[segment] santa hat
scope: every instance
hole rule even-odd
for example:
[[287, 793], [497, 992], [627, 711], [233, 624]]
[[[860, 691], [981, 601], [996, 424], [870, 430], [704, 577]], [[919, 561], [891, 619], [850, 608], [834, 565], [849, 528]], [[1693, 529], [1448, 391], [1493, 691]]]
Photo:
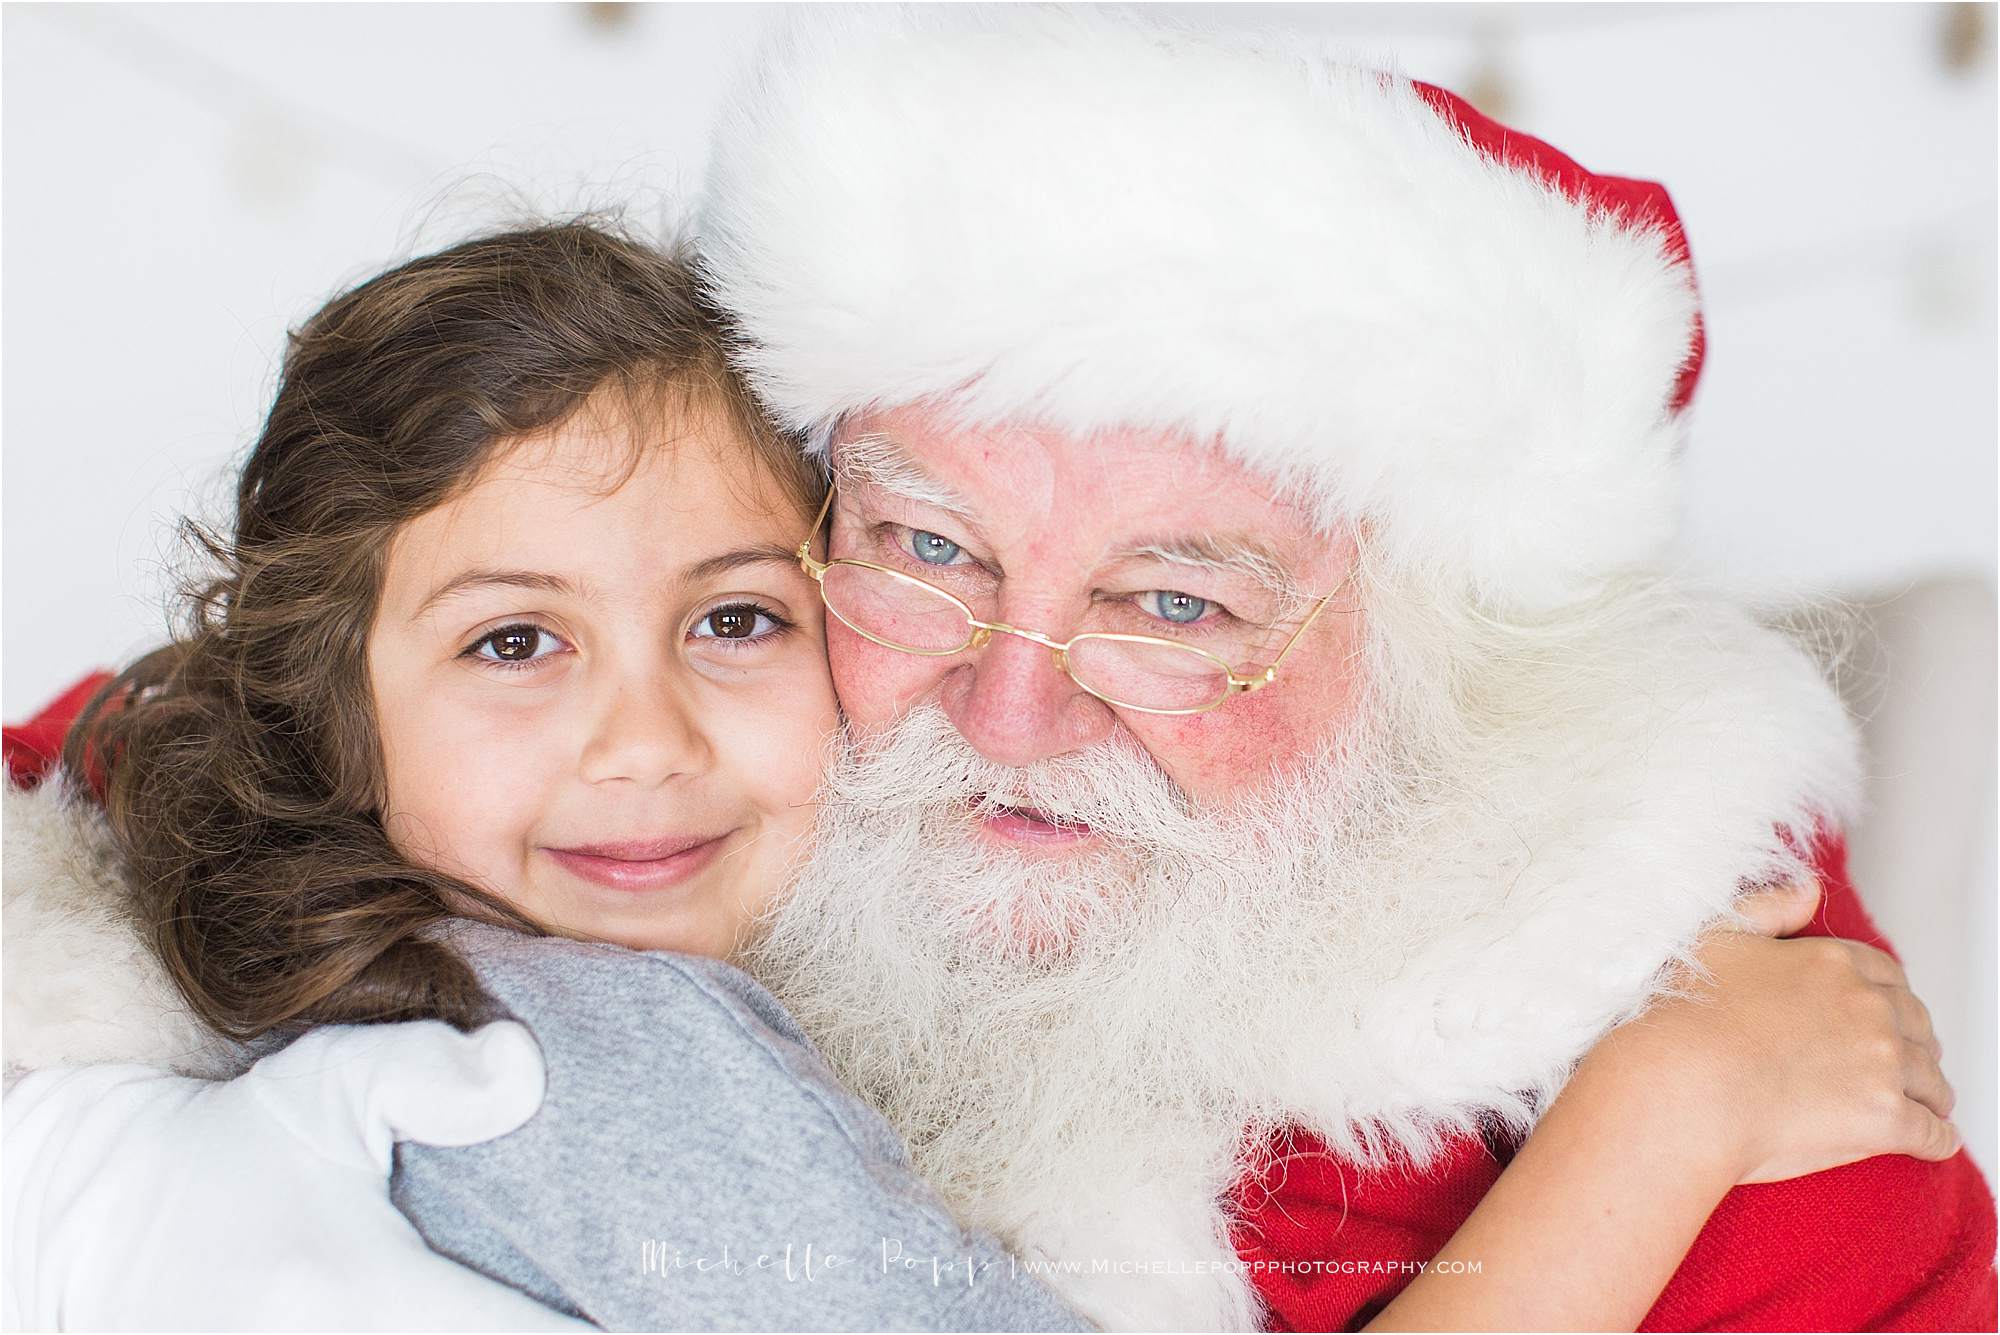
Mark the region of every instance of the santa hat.
[[1440, 586], [1521, 610], [1555, 607], [1656, 554], [1675, 521], [1675, 458], [1702, 346], [1693, 279], [1677, 216], [1660, 186], [1592, 174], [1540, 141], [1508, 131], [1447, 92], [1342, 59], [1306, 36], [1227, 37], [1099, 9], [944, 7], [807, 10], [780, 30], [725, 110], [714, 146], [701, 232], [718, 299], [741, 320], [744, 370], [781, 421], [812, 435], [852, 410], [929, 399], [977, 422], [1026, 421], [1081, 433], [1113, 427], [1180, 430], [1223, 447], [1326, 522], [1363, 517], [1382, 556]]

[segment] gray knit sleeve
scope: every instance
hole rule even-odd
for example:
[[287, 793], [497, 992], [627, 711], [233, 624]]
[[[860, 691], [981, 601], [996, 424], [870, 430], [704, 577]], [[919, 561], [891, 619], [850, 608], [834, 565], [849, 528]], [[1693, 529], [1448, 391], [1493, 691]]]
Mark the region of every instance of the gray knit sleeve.
[[1089, 1328], [990, 1236], [965, 1231], [913, 1172], [893, 1129], [844, 1090], [775, 999], [738, 970], [712, 960], [515, 934], [462, 922], [449, 933], [492, 994], [537, 1036], [548, 1068], [547, 1092], [539, 1113], [509, 1136], [463, 1148], [398, 1145], [392, 1191], [396, 1203], [434, 1249], [556, 1308], [608, 1329], [901, 1329], [1076, 1330]]

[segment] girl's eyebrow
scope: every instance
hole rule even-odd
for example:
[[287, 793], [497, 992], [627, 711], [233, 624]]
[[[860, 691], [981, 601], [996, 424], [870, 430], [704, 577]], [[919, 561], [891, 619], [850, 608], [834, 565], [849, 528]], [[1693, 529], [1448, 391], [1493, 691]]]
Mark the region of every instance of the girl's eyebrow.
[[[442, 602], [476, 589], [492, 587], [522, 588], [574, 597], [581, 596], [579, 585], [562, 576], [538, 571], [482, 568], [475, 568], [462, 572], [446, 581], [430, 593], [412, 615], [412, 620], [420, 619]], [[735, 569], [766, 563], [790, 566], [796, 562], [796, 551], [769, 544], [737, 549], [710, 557], [683, 571], [675, 581], [681, 584], [693, 584]]]
[[476, 588], [499, 586], [531, 589], [568, 595], [576, 594], [576, 585], [561, 576], [538, 571], [475, 568], [463, 572], [442, 583], [427, 596], [412, 615], [412, 620], [422, 618], [440, 602]]
[[770, 563], [791, 567], [797, 563], [797, 550], [770, 544], [764, 544], [735, 549], [706, 559], [686, 569], [678, 578], [677, 582], [683, 584], [700, 583], [718, 575], [749, 566]]

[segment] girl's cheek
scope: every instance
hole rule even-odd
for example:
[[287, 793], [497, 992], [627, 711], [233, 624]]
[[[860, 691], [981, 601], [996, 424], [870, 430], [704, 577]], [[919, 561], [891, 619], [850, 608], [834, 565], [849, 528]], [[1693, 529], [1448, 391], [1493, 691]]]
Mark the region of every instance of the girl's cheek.
[[735, 718], [718, 739], [717, 754], [731, 756], [738, 779], [768, 829], [805, 828], [812, 820], [812, 800], [822, 778], [828, 740], [839, 726], [839, 713], [830, 677], [816, 648], [778, 678], [764, 684], [732, 712]]
[[399, 851], [424, 865], [461, 875], [499, 889], [520, 877], [512, 868], [536, 827], [542, 800], [566, 762], [560, 744], [561, 716], [545, 702], [538, 708], [516, 691], [466, 690], [462, 682], [410, 694], [382, 718], [386, 789], [385, 830]]

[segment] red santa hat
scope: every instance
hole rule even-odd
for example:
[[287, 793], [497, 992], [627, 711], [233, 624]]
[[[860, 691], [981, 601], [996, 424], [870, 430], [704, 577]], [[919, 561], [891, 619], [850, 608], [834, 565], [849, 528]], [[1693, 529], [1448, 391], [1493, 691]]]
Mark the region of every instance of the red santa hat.
[[1112, 427], [1175, 429], [1219, 444], [1327, 523], [1364, 516], [1381, 555], [1438, 586], [1522, 611], [1556, 607], [1656, 554], [1676, 519], [1675, 460], [1702, 346], [1694, 282], [1677, 216], [1660, 186], [1593, 174], [1538, 140], [1506, 130], [1445, 91], [1343, 59], [1306, 36], [1226, 37], [1097, 9], [943, 7], [805, 11], [777, 34], [723, 113], [704, 202], [701, 238], [718, 297], [742, 322], [744, 367], [772, 410], [792, 428], [818, 434], [850, 410], [924, 400], [943, 402], [969, 422], [1029, 421], [1081, 433]]

